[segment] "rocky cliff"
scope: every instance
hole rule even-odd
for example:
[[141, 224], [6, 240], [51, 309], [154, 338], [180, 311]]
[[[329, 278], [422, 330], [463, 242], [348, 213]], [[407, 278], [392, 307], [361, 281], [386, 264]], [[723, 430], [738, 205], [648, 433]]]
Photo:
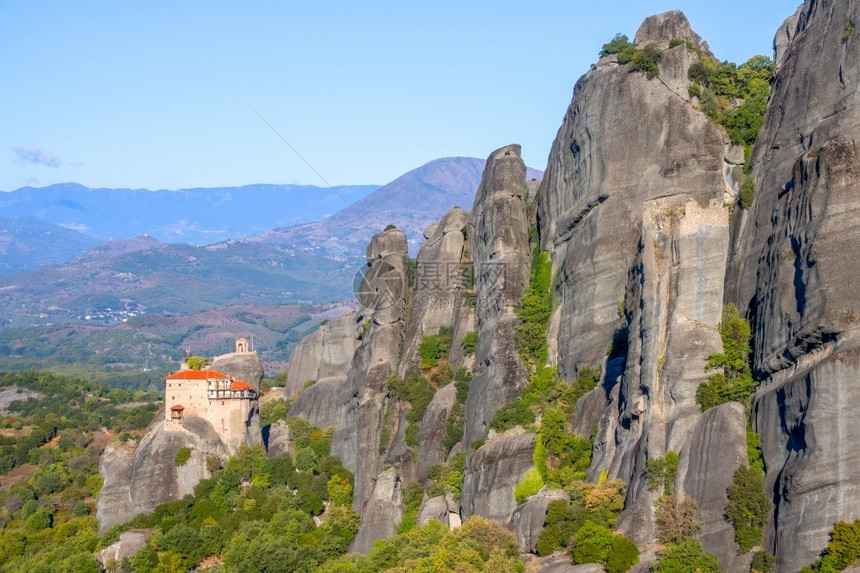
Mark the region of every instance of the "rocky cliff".
[[756, 196], [750, 212], [738, 224], [728, 284], [731, 300], [750, 311], [755, 333], [755, 368], [762, 381], [754, 405], [753, 422], [761, 436], [767, 470], [766, 487], [773, 492], [774, 506], [766, 536], [767, 546], [778, 555], [780, 571], [794, 571], [814, 560], [827, 541], [835, 520], [852, 521], [860, 516], [860, 459], [852, 421], [852, 406], [858, 400], [856, 380], [860, 369], [860, 348], [857, 336], [860, 317], [855, 309], [860, 272], [852, 257], [858, 241], [856, 190], [860, 189], [860, 167], [856, 148], [860, 131], [858, 39], [853, 27], [860, 16], [860, 6], [848, 1], [808, 1], [780, 29], [775, 40], [780, 66], [774, 78], [770, 105], [750, 163], [756, 178]]
[[[392, 229], [374, 237], [368, 252], [369, 278], [359, 296], [365, 309], [353, 322], [362, 326], [348, 372], [337, 382], [304, 390], [290, 411], [317, 425], [336, 425], [334, 448], [356, 476], [355, 509], [365, 516], [353, 549], [368, 551], [374, 539], [394, 533], [405, 512], [404, 487], [416, 480], [428, 489], [420, 520], [436, 517], [451, 525], [476, 514], [499, 520], [518, 534], [523, 551], [533, 551], [550, 501], [571, 498], [570, 492], [545, 491], [518, 505], [513, 491], [533, 465], [541, 418], [499, 435], [489, 426], [498, 410], [522, 396], [541, 365], [527, 363], [518, 347], [518, 305], [529, 284], [534, 245], [547, 252], [552, 266], [552, 305], [547, 334], [548, 364], [569, 384], [588, 372], [601, 372], [599, 384], [576, 402], [565, 429], [593, 442], [587, 480], [622, 479], [624, 486], [623, 510], [615, 524], [651, 563], [661, 549], [655, 507], [663, 493], [696, 501], [699, 526], [696, 536], [727, 572], [749, 570], [752, 552], [739, 555], [733, 525], [726, 519], [727, 491], [738, 468], [749, 464], [748, 427], [760, 434], [765, 466], [765, 493], [772, 506], [761, 548], [776, 554], [778, 571], [798, 571], [821, 554], [835, 521], [860, 518], [860, 464], [849, 422], [860, 358], [857, 333], [860, 317], [853, 307], [860, 273], [850, 259], [857, 236], [855, 187], [860, 186], [856, 136], [860, 126], [854, 29], [860, 8], [847, 1], [807, 1], [776, 33], [773, 84], [764, 123], [748, 162], [744, 149], [713, 117], [689, 75], [716, 60], [681, 12], [670, 12], [645, 19], [629, 49], [658, 53], [653, 69], [638, 70], [616, 53], [605, 54], [577, 83], [532, 203], [517, 145], [501, 148], [490, 155], [470, 213], [455, 208], [428, 229], [411, 279], [403, 235]], [[753, 372], [758, 388], [754, 399], [701, 410], [696, 392], [710, 377], [709, 357], [724, 350], [720, 327], [725, 305], [731, 303], [751, 322], [754, 335]], [[442, 362], [474, 373], [465, 399], [422, 354], [422, 342], [444, 331], [450, 336]], [[417, 399], [399, 393], [391, 381], [422, 373], [435, 387], [420, 422], [409, 418]], [[431, 492], [440, 469], [461, 462], [458, 502]], [[648, 466], [678, 455], [668, 484], [655, 488], [647, 477]], [[314, 335], [295, 356], [296, 370], [324, 351], [323, 335]], [[447, 268], [473, 267], [475, 283], [445, 282]], [[464, 352], [466, 334], [476, 330], [474, 358]], [[739, 198], [745, 183], [754, 180], [754, 200]]]

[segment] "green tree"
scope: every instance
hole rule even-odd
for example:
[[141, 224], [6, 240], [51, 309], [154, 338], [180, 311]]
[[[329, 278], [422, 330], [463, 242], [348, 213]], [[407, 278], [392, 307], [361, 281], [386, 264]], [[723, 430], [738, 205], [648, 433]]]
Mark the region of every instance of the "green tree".
[[728, 498], [726, 513], [735, 530], [735, 538], [741, 554], [748, 552], [751, 548], [759, 544], [761, 540], [763, 526], [767, 522], [770, 506], [770, 502], [765, 494], [763, 480], [765, 474], [745, 466], [740, 466], [734, 474], [732, 482], [727, 490]]
[[185, 361], [189, 368], [193, 370], [201, 370], [206, 367], [209, 363], [208, 359], [204, 357], [200, 356], [189, 356]]
[[712, 555], [705, 552], [699, 540], [693, 537], [689, 537], [677, 544], [672, 544], [663, 552], [653, 568], [654, 573], [688, 573], [692, 572], [705, 573], [720, 573], [719, 561]]

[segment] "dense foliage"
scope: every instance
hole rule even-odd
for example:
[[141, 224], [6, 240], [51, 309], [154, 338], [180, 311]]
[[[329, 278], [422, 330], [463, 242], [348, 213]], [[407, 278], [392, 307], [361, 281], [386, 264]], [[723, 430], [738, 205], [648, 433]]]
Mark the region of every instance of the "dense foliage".
[[860, 520], [849, 523], [840, 521], [835, 524], [831, 534], [831, 539], [821, 557], [810, 567], [805, 567], [801, 573], [833, 573], [844, 570], [850, 565], [860, 561]]
[[653, 568], [653, 573], [687, 573], [691, 572], [706, 573], [720, 573], [719, 561], [712, 555], [705, 552], [699, 540], [690, 536], [680, 543], [670, 545], [661, 555]]
[[619, 480], [608, 480], [604, 473], [597, 484], [580, 481], [571, 482], [564, 489], [570, 494], [570, 502], [563, 499], [548, 503], [544, 527], [540, 534], [536, 547], [539, 555], [548, 555], [560, 549], [567, 548], [575, 534], [588, 522], [603, 527], [611, 529], [624, 506], [624, 483]]
[[751, 344], [752, 334], [749, 322], [742, 318], [737, 308], [733, 305], [726, 305], [719, 328], [723, 344], [723, 352], [710, 355], [707, 360], [706, 370], [722, 369], [722, 372], [711, 375], [708, 380], [700, 385], [696, 393], [696, 399], [703, 410], [732, 401], [737, 401], [748, 407], [758, 383], [752, 378], [751, 355], [752, 351]]
[[530, 370], [534, 371], [546, 365], [547, 359], [547, 331], [552, 310], [553, 295], [552, 290], [552, 265], [546, 252], [540, 250], [540, 245], [536, 242], [532, 252], [531, 275], [530, 281], [523, 293], [515, 309], [516, 314], [521, 323], [516, 327], [515, 340], [519, 353]]
[[623, 536], [614, 534], [610, 528], [587, 521], [573, 536], [571, 555], [574, 564], [598, 563], [603, 565], [608, 573], [623, 573], [639, 562], [639, 553], [635, 544]]
[[764, 474], [758, 470], [742, 465], [734, 472], [733, 480], [728, 489], [728, 503], [726, 509], [726, 515], [735, 529], [735, 539], [739, 546], [740, 553], [745, 553], [761, 542], [762, 529], [767, 521], [770, 507], [770, 502], [765, 494], [763, 480]]
[[619, 64], [632, 64], [629, 69], [630, 72], [643, 72], [649, 80], [659, 76], [659, 69], [658, 65], [662, 58], [662, 53], [656, 46], [648, 45], [641, 49], [636, 49], [635, 45], [631, 43], [626, 35], [617, 34], [612, 40], [603, 46], [599, 54], [601, 58], [614, 53]]
[[749, 146], [753, 144], [762, 125], [769, 95], [774, 62], [765, 56], [754, 56], [740, 66], [730, 62], [719, 62], [715, 58], [702, 56], [699, 61], [690, 66], [689, 73], [691, 95], [699, 97], [703, 111], [726, 128], [734, 143]]
[[328, 562], [317, 571], [335, 573], [374, 573], [384, 571], [390, 573], [428, 573], [438, 571], [454, 571], [469, 573], [486, 571], [490, 572], [523, 573], [524, 567], [515, 537], [501, 525], [478, 516], [472, 516], [459, 529], [449, 530], [435, 520], [422, 527], [414, 527], [410, 531], [377, 542], [369, 555], [349, 554]]
[[98, 573], [102, 570], [92, 555], [99, 542], [97, 521], [92, 514], [95, 500], [103, 483], [98, 471], [99, 460], [106, 444], [113, 439], [129, 440], [140, 435], [161, 404], [157, 394], [109, 389], [94, 383], [41, 372], [25, 372], [13, 374], [0, 374], [0, 393], [38, 393], [24, 400], [13, 401], [0, 419], [0, 473], [8, 486], [0, 489], [0, 572], [40, 572], [69, 571]]
[[698, 504], [694, 498], [687, 496], [679, 499], [673, 495], [662, 495], [656, 503], [655, 517], [658, 528], [658, 540], [663, 544], [680, 543], [685, 539], [695, 534], [701, 526], [698, 514]]
[[430, 368], [438, 366], [440, 360], [447, 356], [451, 346], [453, 335], [453, 329], [450, 327], [441, 327], [437, 335], [425, 335], [419, 345], [418, 351], [422, 368]]
[[674, 495], [675, 481], [678, 469], [679, 457], [677, 453], [671, 451], [664, 457], [654, 457], [649, 459], [646, 464], [645, 474], [649, 490], [654, 491], [662, 488], [665, 495]]

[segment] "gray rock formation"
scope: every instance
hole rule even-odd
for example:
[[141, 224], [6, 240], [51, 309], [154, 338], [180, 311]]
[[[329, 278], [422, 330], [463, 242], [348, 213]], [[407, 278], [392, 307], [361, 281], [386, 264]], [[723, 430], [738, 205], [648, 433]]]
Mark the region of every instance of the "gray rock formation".
[[706, 551], [718, 557], [723, 569], [727, 571], [748, 571], [751, 556], [737, 556], [738, 547], [734, 540], [735, 533], [732, 525], [723, 517], [728, 501], [726, 490], [732, 482], [734, 472], [740, 465], [747, 465], [746, 431], [747, 417], [742, 404], [732, 402], [708, 410], [702, 415], [690, 434], [688, 443], [681, 449], [680, 456], [683, 461], [679, 464], [679, 494], [692, 496], [698, 502], [702, 525], [698, 535]]
[[445, 462], [447, 452], [443, 442], [447, 433], [447, 419], [456, 400], [457, 391], [453, 383], [438, 390], [428, 406], [423, 418], [419, 440], [419, 447], [417, 463], [417, 475], [419, 481], [424, 482], [428, 476], [428, 472], [431, 467]]
[[285, 454], [293, 454], [296, 450], [296, 445], [289, 428], [283, 420], [279, 420], [269, 426], [267, 438], [265, 442], [268, 457], [276, 457]]
[[568, 493], [562, 490], [543, 490], [533, 496], [525, 503], [517, 507], [512, 514], [508, 523], [507, 527], [515, 533], [522, 552], [537, 553], [537, 542], [543, 527], [546, 517], [548, 504], [554, 501], [560, 500], [571, 501]]
[[290, 361], [286, 397], [289, 398], [303, 389], [305, 382], [311, 380], [318, 382], [336, 382], [343, 383], [347, 377], [354, 352], [358, 343], [359, 327], [354, 313], [347, 313], [324, 324], [297, 344], [294, 349]]
[[96, 558], [102, 565], [105, 569], [110, 570], [108, 565], [115, 565], [120, 567], [119, 571], [122, 573], [124, 571], [121, 566], [124, 559], [131, 557], [141, 550], [146, 544], [152, 534], [152, 531], [143, 529], [133, 529], [121, 533], [118, 541], [96, 553]]
[[317, 382], [308, 388], [302, 390], [298, 397], [293, 401], [288, 415], [301, 417], [311, 424], [320, 428], [326, 428], [330, 426], [336, 426], [345, 414], [348, 397], [345, 393], [346, 385], [346, 380], [329, 379]]
[[473, 515], [479, 515], [506, 524], [517, 505], [514, 496], [514, 489], [516, 485], [533, 465], [532, 459], [536, 438], [535, 434], [524, 434], [494, 439], [485, 444], [468, 458], [464, 470], [464, 483], [461, 494], [461, 514], [464, 520]]
[[[427, 239], [418, 252], [415, 281], [411, 299], [404, 348], [399, 370], [400, 377], [420, 370], [419, 345], [425, 335], [437, 334], [441, 327], [453, 327], [456, 306], [463, 303], [461, 293], [464, 280], [460, 273], [466, 269], [461, 265], [465, 244], [465, 231], [468, 221], [466, 213], [458, 206], [445, 213], [441, 220], [428, 227], [424, 234]], [[453, 341], [452, 348], [462, 344], [462, 339]]]
[[521, 159], [519, 145], [511, 145], [493, 152], [488, 159], [484, 174], [476, 196], [471, 216], [473, 231], [471, 242], [476, 281], [478, 337], [474, 375], [466, 405], [465, 446], [485, 436], [493, 416], [499, 408], [519, 396], [529, 380], [514, 342], [515, 328], [519, 321], [514, 312], [514, 307], [529, 281], [530, 261], [526, 207], [525, 165]]
[[229, 354], [222, 357], [217, 357], [208, 368], [227, 374], [254, 386], [259, 394], [260, 384], [264, 376], [264, 371], [261, 362], [256, 354]]
[[[124, 444], [109, 444], [101, 458], [99, 470], [104, 482], [96, 503], [96, 514], [102, 532], [114, 525], [125, 523], [138, 514], [151, 512], [157, 505], [178, 499], [193, 493], [194, 488], [200, 480], [209, 477], [206, 461], [207, 455], [212, 454], [225, 459], [228, 451], [209, 422], [200, 418], [186, 418], [179, 430], [165, 428], [166, 423], [157, 415], [156, 419], [136, 447]], [[184, 447], [191, 448], [191, 457], [183, 466], [177, 466], [174, 461], [177, 452]]]
[[382, 539], [395, 534], [402, 517], [402, 504], [401, 483], [397, 472], [393, 467], [378, 475], [372, 494], [364, 506], [360, 528], [350, 547], [351, 551], [368, 553], [377, 539]]
[[448, 526], [448, 505], [444, 496], [438, 496], [429, 499], [424, 503], [418, 517], [418, 523], [425, 526], [432, 518]]
[[[723, 200], [735, 193], [726, 176], [738, 158], [725, 132], [694, 106], [689, 97], [687, 71], [699, 56], [684, 46], [669, 48], [671, 38], [699, 39], [681, 12], [671, 12], [646, 19], [636, 36], [637, 45], [654, 44], [664, 49], [659, 78], [651, 80], [606, 57], [577, 83], [572, 102], [554, 144], [538, 198], [538, 217], [543, 247], [550, 250], [557, 275], [556, 296], [559, 306], [552, 318], [551, 333], [560, 371], [571, 380], [582, 366], [604, 366], [604, 384], [577, 407], [577, 430], [587, 434], [593, 424], [599, 427], [589, 476], [594, 480], [603, 469], [629, 483], [626, 506], [617, 526], [641, 546], [652, 542], [656, 535], [652, 504], [658, 494], [648, 490], [642, 475], [648, 458], [682, 451], [701, 416], [694, 396], [699, 383], [707, 379], [704, 368], [707, 356], [722, 349], [717, 327], [722, 315], [724, 277], [729, 239], [728, 212]], [[704, 440], [701, 454], [710, 460], [735, 447], [746, 447], [743, 431], [728, 445]], [[724, 508], [709, 503], [701, 510], [707, 523], [722, 520]], [[712, 479], [731, 479], [736, 464]], [[701, 469], [694, 463], [690, 468], [694, 475]]]
[[[405, 233], [396, 229], [391, 229], [375, 236], [368, 247], [367, 254], [368, 268], [358, 301], [363, 305], [361, 318], [363, 338], [354, 355], [347, 379], [340, 394], [336, 430], [332, 444], [332, 454], [338, 456], [346, 467], [355, 473], [354, 510], [367, 516], [364, 508], [374, 490], [373, 480], [380, 473], [382, 462], [378, 450], [387, 404], [387, 377], [396, 372], [405, 317], [407, 243]], [[397, 523], [393, 522], [383, 527], [375, 526], [362, 532], [359, 546], [363, 547], [384, 533], [392, 528], [396, 531]], [[391, 508], [385, 515], [399, 519], [400, 509]], [[399, 408], [395, 405], [392, 412], [399, 417]], [[399, 483], [401, 475], [396, 472], [394, 477]]]
[[857, 85], [860, 78], [856, 33], [852, 29], [860, 19], [860, 6], [846, 0], [823, 3], [809, 0], [782, 27], [775, 41], [780, 65], [774, 79], [768, 111], [750, 161], [757, 184], [752, 208], [736, 228], [727, 289], [729, 299], [752, 313], [755, 341], [755, 370], [764, 380], [754, 403], [754, 428], [760, 433], [767, 471], [766, 491], [773, 491], [774, 511], [765, 536], [766, 548], [777, 554], [779, 571], [796, 571], [816, 558], [827, 542], [829, 532], [836, 520], [852, 521], [860, 517], [860, 451], [853, 426], [853, 406], [859, 398], [855, 382], [860, 371], [860, 350], [856, 304], [860, 270], [853, 257], [860, 236], [856, 223], [860, 204], [854, 197], [860, 187], [860, 165], [856, 149], [860, 126]]

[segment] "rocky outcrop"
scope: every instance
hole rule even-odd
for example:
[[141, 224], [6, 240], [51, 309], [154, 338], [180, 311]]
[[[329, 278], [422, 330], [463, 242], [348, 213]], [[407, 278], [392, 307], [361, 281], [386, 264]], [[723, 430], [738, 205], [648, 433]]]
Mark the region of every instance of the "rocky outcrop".
[[[617, 526], [642, 547], [657, 537], [652, 504], [657, 495], [643, 481], [647, 459], [681, 451], [694, 475], [702, 470], [684, 447], [701, 418], [694, 391], [704, 379], [706, 356], [723, 348], [717, 327], [722, 315], [724, 278], [729, 240], [729, 223], [725, 200], [731, 201], [734, 190], [727, 178], [733, 162], [740, 161], [725, 132], [689, 101], [687, 72], [700, 56], [683, 45], [669, 48], [670, 39], [683, 38], [701, 42], [679, 11], [648, 18], [636, 34], [636, 45], [653, 44], [664, 49], [659, 78], [651, 79], [618, 65], [614, 57], [605, 58], [576, 84], [573, 100], [555, 141], [538, 198], [538, 218], [542, 245], [551, 251], [557, 278], [555, 294], [559, 305], [552, 318], [551, 334], [561, 375], [571, 380], [583, 366], [603, 366], [604, 384], [577, 407], [577, 430], [588, 434], [592, 425], [598, 426], [589, 478], [594, 479], [604, 470], [628, 483], [626, 506]], [[726, 448], [745, 447], [744, 432], [725, 445], [708, 442], [703, 454], [712, 460]], [[703, 506], [703, 521], [723, 520], [724, 507]], [[725, 463], [716, 479], [731, 479], [734, 468]]]
[[468, 458], [464, 470], [464, 481], [461, 496], [461, 513], [464, 520], [473, 515], [478, 515], [504, 523], [508, 521], [517, 505], [514, 496], [514, 489], [516, 485], [533, 465], [532, 459], [536, 438], [535, 434], [525, 434], [494, 439], [484, 445]]
[[[458, 305], [462, 305], [462, 293], [467, 268], [461, 264], [465, 245], [465, 233], [468, 222], [467, 214], [458, 206], [445, 213], [441, 220], [428, 227], [424, 233], [426, 240], [419, 250], [409, 311], [403, 354], [399, 368], [400, 377], [419, 370], [421, 361], [417, 350], [425, 335], [437, 334], [442, 327], [453, 327], [454, 315]], [[453, 348], [462, 345], [462, 337], [451, 344]]]
[[449, 384], [436, 392], [427, 409], [422, 420], [421, 430], [419, 438], [419, 449], [417, 463], [417, 474], [419, 481], [423, 482], [427, 479], [430, 467], [445, 463], [447, 451], [443, 442], [447, 433], [447, 419], [455, 403], [457, 391], [454, 384]]
[[267, 455], [270, 457], [276, 457], [285, 454], [293, 454], [296, 450], [296, 445], [290, 429], [283, 420], [280, 420], [268, 426], [267, 430], [264, 434], [264, 441], [266, 448]]
[[[169, 424], [156, 415], [156, 420], [136, 446], [114, 443], [107, 447], [101, 459], [99, 470], [104, 482], [96, 503], [96, 514], [102, 532], [113, 525], [125, 523], [138, 514], [150, 512], [158, 505], [192, 494], [199, 481], [210, 476], [205, 459], [211, 454], [225, 460], [229, 452], [209, 422], [201, 418], [186, 418], [178, 429], [165, 427]], [[174, 461], [179, 449], [185, 447], [191, 450], [191, 458], [180, 467]]]
[[343, 383], [347, 377], [354, 352], [357, 345], [359, 336], [357, 320], [355, 313], [348, 313], [320, 325], [318, 329], [303, 339], [295, 346], [290, 361], [286, 394], [288, 398], [302, 390], [307, 381]]
[[748, 570], [751, 556], [738, 556], [738, 547], [734, 539], [735, 532], [731, 524], [723, 517], [728, 501], [727, 490], [738, 467], [748, 464], [746, 442], [747, 416], [741, 404], [733, 402], [707, 410], [699, 419], [689, 436], [689, 440], [680, 451], [680, 457], [683, 461], [679, 464], [679, 494], [693, 497], [697, 501], [702, 523], [698, 536], [705, 550], [719, 558], [723, 570], [730, 571]]
[[497, 410], [520, 395], [528, 382], [528, 376], [515, 345], [515, 329], [519, 321], [513, 309], [529, 280], [530, 257], [526, 203], [525, 169], [518, 144], [498, 149], [490, 155], [475, 200], [471, 216], [473, 231], [471, 242], [476, 284], [478, 335], [474, 374], [466, 405], [464, 442], [466, 446], [486, 435], [490, 421]]
[[256, 354], [234, 354], [236, 353], [222, 356], [215, 359], [209, 367], [213, 370], [226, 374], [235, 378], [246, 382], [254, 387], [259, 394], [260, 388], [260, 384], [264, 376], [264, 371], [261, 362]]
[[848, 1], [816, 2], [809, 0], [780, 30], [775, 41], [780, 66], [774, 78], [767, 115], [750, 160], [756, 183], [754, 205], [735, 229], [734, 248], [727, 284], [728, 298], [752, 314], [755, 340], [755, 371], [763, 381], [754, 404], [754, 428], [760, 433], [767, 471], [766, 490], [773, 493], [774, 509], [765, 537], [766, 548], [778, 555], [778, 571], [796, 571], [813, 561], [827, 543], [829, 532], [836, 520], [852, 521], [860, 517], [860, 446], [852, 427], [854, 402], [859, 398], [855, 382], [860, 372], [860, 315], [855, 311], [860, 272], [854, 256], [860, 235], [856, 222], [860, 205], [855, 197], [860, 187], [860, 164], [856, 149], [860, 129], [858, 37], [853, 28], [860, 19], [860, 6]]
[[[332, 454], [338, 456], [346, 467], [355, 473], [354, 510], [366, 516], [365, 506], [375, 489], [373, 481], [380, 473], [383, 460], [379, 454], [379, 447], [388, 399], [387, 379], [389, 375], [396, 372], [401, 345], [401, 335], [405, 320], [407, 243], [405, 233], [396, 229], [390, 229], [373, 237], [367, 251], [367, 270], [359, 291], [363, 337], [353, 356], [348, 376], [339, 395], [338, 416], [335, 433], [332, 443]], [[367, 546], [385, 532], [396, 529], [400, 514], [399, 508], [390, 508], [383, 516], [396, 520], [383, 527], [378, 520], [384, 518], [378, 516], [369, 530], [363, 523], [359, 547]], [[399, 459], [392, 478], [399, 483], [401, 478], [398, 470], [410, 472], [408, 454], [406, 459]], [[400, 419], [400, 409], [396, 404], [392, 409], [393, 415]]]
[[378, 475], [372, 494], [364, 506], [360, 528], [350, 547], [351, 551], [368, 553], [377, 539], [383, 539], [395, 534], [402, 517], [402, 503], [401, 482], [397, 472], [393, 467]]
[[570, 495], [562, 490], [543, 490], [533, 496], [525, 503], [517, 507], [513, 512], [507, 526], [515, 533], [522, 552], [537, 553], [537, 542], [544, 525], [549, 503], [560, 500], [570, 501]]
[[96, 558], [106, 570], [115, 571], [116, 567], [120, 567], [119, 571], [123, 573], [122, 564], [123, 560], [133, 556], [145, 546], [152, 534], [152, 531], [143, 529], [133, 529], [121, 533], [118, 541], [96, 553]]

